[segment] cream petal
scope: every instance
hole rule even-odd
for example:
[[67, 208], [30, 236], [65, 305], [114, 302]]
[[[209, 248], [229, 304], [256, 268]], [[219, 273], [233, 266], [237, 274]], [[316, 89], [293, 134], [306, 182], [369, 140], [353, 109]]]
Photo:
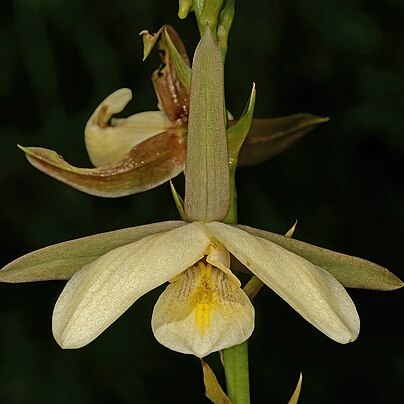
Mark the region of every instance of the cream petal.
[[213, 352], [239, 344], [248, 339], [254, 328], [254, 308], [245, 293], [233, 283], [224, 272], [210, 265], [201, 262], [176, 277], [159, 298], [154, 308], [152, 320], [152, 329], [157, 340], [163, 345], [175, 351], [203, 357]]
[[77, 272], [66, 285], [56, 304], [53, 315], [53, 329], [54, 337], [62, 348], [79, 348], [91, 342], [108, 327], [134, 303], [141, 296], [187, 269], [204, 256], [204, 252], [210, 243], [210, 236], [205, 226], [198, 223], [192, 223], [170, 231], [149, 236], [135, 242], [113, 250], [87, 265]]
[[351, 299], [341, 284], [327, 272], [298, 256], [267, 240], [257, 237], [237, 228], [222, 223], [214, 222], [207, 225], [216, 239], [220, 242], [239, 260], [267, 285], [272, 289], [309, 322], [332, 339], [341, 343], [349, 343], [358, 337], [360, 321], [355, 306]]
[[85, 128], [85, 141], [88, 154], [93, 165], [97, 167], [113, 163], [118, 161], [130, 151], [136, 145], [158, 134], [166, 131], [172, 126], [170, 122], [163, 112], [159, 111], [149, 111], [136, 114], [124, 119], [113, 119], [109, 122], [112, 115], [121, 112], [132, 97], [132, 92], [128, 89], [124, 88], [114, 92], [103, 101], [97, 108], [88, 121]]

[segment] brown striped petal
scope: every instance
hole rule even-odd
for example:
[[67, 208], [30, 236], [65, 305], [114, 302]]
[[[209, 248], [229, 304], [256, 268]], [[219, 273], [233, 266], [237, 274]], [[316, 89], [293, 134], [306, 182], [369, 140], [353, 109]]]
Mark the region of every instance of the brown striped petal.
[[[163, 109], [170, 121], [186, 123], [189, 110], [189, 92], [179, 78], [177, 72], [181, 68], [178, 65], [181, 59], [186, 66], [190, 67], [190, 62], [185, 48], [180, 38], [176, 32], [171, 26], [165, 25], [156, 34], [151, 34], [147, 31], [141, 31], [143, 38], [145, 51], [144, 58], [148, 56], [154, 46], [156, 47], [161, 57], [161, 66], [152, 74], [152, 80], [159, 103], [159, 107]], [[180, 58], [176, 59], [172, 58], [172, 50], [169, 45], [174, 46]]]
[[104, 197], [120, 197], [145, 191], [158, 186], [181, 173], [184, 167], [186, 145], [182, 134], [174, 129], [155, 136], [133, 147], [129, 153], [120, 160], [115, 163], [95, 168], [81, 168], [70, 165], [62, 157], [52, 150], [36, 147], [19, 147], [24, 151], [29, 162], [35, 167], [48, 175], [81, 191], [92, 195]]
[[309, 114], [297, 114], [289, 116], [269, 119], [253, 119], [249, 133], [244, 142], [239, 155], [238, 165], [253, 165], [261, 163], [284, 151], [313, 129], [319, 124], [328, 121], [328, 118], [324, 118]]

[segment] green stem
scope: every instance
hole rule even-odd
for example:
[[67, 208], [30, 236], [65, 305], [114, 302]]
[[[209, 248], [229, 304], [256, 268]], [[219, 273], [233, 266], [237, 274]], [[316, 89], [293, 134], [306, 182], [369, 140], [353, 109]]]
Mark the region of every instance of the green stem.
[[248, 357], [248, 340], [243, 343], [223, 350], [223, 358], [228, 396], [232, 404], [250, 404], [249, 380]]
[[[232, 404], [250, 404], [249, 379], [248, 354], [248, 340], [243, 343], [223, 350], [223, 363], [226, 380], [227, 392]], [[235, 180], [236, 162], [230, 165], [230, 206], [229, 211], [224, 221], [229, 224], [233, 224], [237, 223], [237, 196]]]
[[243, 290], [247, 295], [250, 299], [252, 301], [256, 296], [265, 284], [258, 278], [256, 276], [252, 276], [252, 277], [247, 283], [244, 287]]

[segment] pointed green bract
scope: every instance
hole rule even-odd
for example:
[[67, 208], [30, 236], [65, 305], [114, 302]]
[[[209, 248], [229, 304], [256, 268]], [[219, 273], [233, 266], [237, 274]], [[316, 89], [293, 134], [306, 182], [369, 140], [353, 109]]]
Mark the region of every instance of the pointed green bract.
[[29, 253], [15, 260], [4, 267], [0, 272], [0, 282], [17, 283], [50, 280], [59, 280], [70, 279], [73, 274], [89, 263], [108, 252], [114, 249], [133, 242], [150, 235], [164, 231], [172, 230], [186, 223], [179, 221], [168, 221], [164, 222], [113, 231], [76, 239], [52, 245]]
[[309, 244], [301, 241], [265, 231], [242, 225], [234, 226], [259, 237], [266, 239], [302, 257], [309, 261], [313, 264], [327, 271], [345, 287], [379, 290], [394, 290], [404, 286], [403, 282], [396, 276], [383, 267], [364, 259], [343, 254]]
[[181, 219], [185, 221], [187, 220], [186, 215], [184, 209], [184, 202], [182, 198], [178, 193], [176, 190], [172, 181], [170, 181], [170, 186], [175, 205], [176, 205], [177, 210], [180, 215]]
[[191, 90], [190, 89], [191, 75], [191, 68], [187, 64], [173, 43], [166, 29], [164, 31], [164, 35], [169, 53], [171, 59], [177, 76], [180, 81], [187, 91]]
[[226, 223], [237, 223], [237, 193], [235, 179], [235, 175], [240, 149], [249, 131], [252, 121], [255, 104], [255, 98], [256, 94], [255, 85], [254, 83], [249, 100], [241, 117], [236, 124], [227, 129], [228, 152], [229, 158], [230, 191], [230, 205], [228, 213], [224, 221]]
[[192, 68], [189, 121], [185, 170], [185, 213], [190, 221], [200, 221], [209, 222], [215, 220], [219, 221], [224, 219], [229, 209], [229, 171], [225, 120], [223, 67], [219, 48], [214, 42], [208, 27], [196, 50]]
[[[146, 30], [141, 31], [140, 34], [143, 37], [144, 51], [143, 61], [150, 55], [153, 48], [157, 46], [162, 51], [168, 51], [169, 55], [169, 61], [174, 67], [176, 76], [188, 92], [190, 88], [191, 70], [185, 48], [175, 30], [170, 25], [165, 25], [152, 35]], [[162, 61], [162, 62], [167, 64], [167, 62]]]
[[237, 166], [238, 155], [243, 143], [247, 136], [249, 132], [252, 121], [254, 110], [255, 105], [256, 93], [255, 84], [253, 84], [250, 97], [243, 113], [241, 117], [236, 124], [227, 129], [227, 130], [229, 161], [230, 168]]

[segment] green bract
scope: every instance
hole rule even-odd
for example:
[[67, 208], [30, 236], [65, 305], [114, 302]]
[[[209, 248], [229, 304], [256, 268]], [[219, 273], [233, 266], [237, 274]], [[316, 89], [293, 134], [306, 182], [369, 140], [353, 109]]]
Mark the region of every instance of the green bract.
[[207, 222], [215, 220], [223, 220], [228, 212], [230, 195], [229, 178], [229, 161], [226, 138], [223, 65], [219, 49], [214, 42], [209, 28], [206, 28], [205, 33], [196, 50], [192, 67], [192, 72], [190, 102], [190, 111], [188, 129], [186, 162], [185, 167], [185, 212], [190, 221], [202, 221]]

